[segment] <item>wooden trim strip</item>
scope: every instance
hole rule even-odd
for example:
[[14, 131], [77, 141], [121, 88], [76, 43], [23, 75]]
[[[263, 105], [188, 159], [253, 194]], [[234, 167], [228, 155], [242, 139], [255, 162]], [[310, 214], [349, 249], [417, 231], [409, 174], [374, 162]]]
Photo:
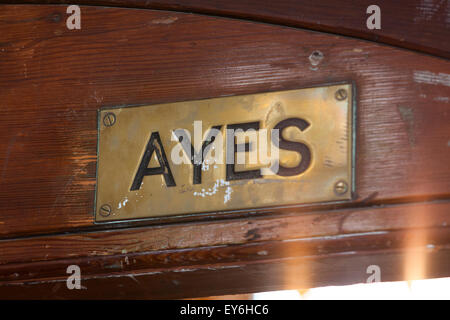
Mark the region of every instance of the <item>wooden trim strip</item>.
[[174, 225], [134, 228], [54, 236], [36, 237], [21, 239], [0, 241], [0, 265], [31, 262], [126, 254], [144, 252], [230, 245], [267, 241], [279, 241], [314, 237], [335, 236], [342, 237], [349, 234], [376, 232], [385, 232], [393, 230], [447, 227], [450, 223], [450, 202], [407, 205], [401, 205], [360, 209], [337, 210], [325, 212], [266, 218], [254, 218]]
[[[447, 227], [365, 234], [336, 237], [322, 237], [315, 239], [299, 239], [288, 241], [265, 242], [232, 246], [224, 246], [183, 250], [168, 250], [160, 252], [103, 257], [99, 256], [80, 259], [68, 259], [8, 266], [8, 268], [0, 267], [0, 298], [12, 299], [26, 296], [30, 298], [87, 298], [91, 299], [180, 298], [255, 292], [271, 290], [308, 288], [326, 285], [343, 285], [364, 282], [368, 279], [367, 268], [370, 264], [381, 267], [381, 281], [396, 281], [448, 276], [448, 261], [450, 257], [449, 237], [450, 233]], [[85, 290], [68, 290], [65, 283], [67, 278], [66, 269], [71, 264], [79, 265], [82, 273], [82, 285]], [[422, 242], [424, 236], [428, 239]]]

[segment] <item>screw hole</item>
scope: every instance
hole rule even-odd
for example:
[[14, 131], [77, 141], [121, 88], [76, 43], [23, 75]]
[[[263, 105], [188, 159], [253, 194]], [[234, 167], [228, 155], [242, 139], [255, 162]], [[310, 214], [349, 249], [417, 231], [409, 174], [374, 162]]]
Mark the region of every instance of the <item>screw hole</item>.
[[324, 56], [322, 52], [318, 50], [314, 51], [313, 51], [309, 57], [309, 60], [312, 66], [318, 66], [322, 60], [323, 60]]

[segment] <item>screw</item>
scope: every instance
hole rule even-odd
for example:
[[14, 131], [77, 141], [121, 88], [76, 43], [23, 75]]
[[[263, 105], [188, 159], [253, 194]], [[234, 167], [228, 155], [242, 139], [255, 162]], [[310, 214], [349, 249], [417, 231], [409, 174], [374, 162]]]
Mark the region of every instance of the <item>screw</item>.
[[334, 186], [334, 190], [337, 195], [341, 195], [345, 194], [348, 190], [348, 184], [344, 181], [340, 180], [342, 181], [338, 181]]
[[116, 117], [114, 113], [110, 112], [109, 112], [104, 116], [103, 121], [104, 125], [107, 127], [113, 126], [114, 125], [116, 121]]
[[335, 94], [335, 98], [339, 101], [345, 100], [347, 97], [347, 91], [344, 89], [340, 89], [338, 90], [337, 90]]
[[112, 210], [110, 205], [106, 204], [104, 204], [100, 207], [99, 211], [100, 215], [103, 215], [101, 216], [106, 217], [110, 215]]

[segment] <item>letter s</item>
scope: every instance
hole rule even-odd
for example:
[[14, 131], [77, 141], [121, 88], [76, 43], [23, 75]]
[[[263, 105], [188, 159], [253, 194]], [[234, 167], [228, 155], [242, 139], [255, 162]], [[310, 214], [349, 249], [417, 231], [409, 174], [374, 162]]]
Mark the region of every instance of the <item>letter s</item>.
[[279, 169], [277, 175], [284, 176], [291, 176], [298, 175], [306, 171], [309, 167], [311, 163], [311, 152], [309, 148], [304, 143], [291, 141], [284, 139], [282, 134], [283, 130], [289, 127], [293, 126], [299, 128], [301, 132], [305, 130], [311, 125], [306, 121], [299, 118], [288, 118], [278, 123], [274, 128], [275, 130], [279, 129], [278, 140], [273, 141], [275, 146], [281, 149], [289, 150], [298, 152], [301, 156], [301, 161], [297, 166], [292, 168], [286, 167], [279, 165]]

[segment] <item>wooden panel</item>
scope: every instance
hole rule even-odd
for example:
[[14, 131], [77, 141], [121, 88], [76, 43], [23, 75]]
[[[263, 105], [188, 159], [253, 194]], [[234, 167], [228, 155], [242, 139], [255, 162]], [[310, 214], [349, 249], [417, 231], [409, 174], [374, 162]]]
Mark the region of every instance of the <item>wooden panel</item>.
[[[143, 262], [130, 265], [129, 271], [148, 266], [153, 268], [172, 267], [203, 263], [223, 262], [222, 255], [207, 257], [191, 255], [189, 250], [196, 248], [207, 248], [208, 252], [216, 247], [226, 251], [230, 250], [230, 262], [239, 255], [232, 245], [281, 241], [289, 242], [301, 239], [305, 243], [304, 252], [312, 254], [336, 253], [345, 250], [370, 250], [383, 247], [384, 249], [445, 244], [450, 234], [447, 229], [450, 224], [450, 201], [425, 204], [397, 205], [376, 208], [341, 210], [311, 214], [287, 214], [282, 217], [262, 218], [253, 218], [215, 222], [209, 222], [124, 229], [120, 230], [26, 238], [14, 240], [3, 240], [0, 247], [0, 280], [29, 279], [30, 275], [17, 271], [21, 263], [25, 269], [34, 269], [27, 262], [67, 261], [71, 259], [91, 258], [111, 256], [113, 262], [104, 265], [114, 265], [116, 261], [135, 259], [150, 254], [158, 261]], [[404, 235], [396, 240], [383, 238], [397, 230], [404, 230]], [[97, 268], [93, 266], [87, 268], [104, 273], [104, 268]], [[345, 239], [354, 237], [359, 240], [347, 243]], [[323, 237], [321, 246], [314, 242]], [[123, 262], [119, 262], [122, 268], [129, 268]], [[52, 269], [46, 265], [44, 273]], [[246, 255], [242, 254], [242, 260], [246, 260]], [[365, 240], [364, 235], [372, 235]], [[293, 250], [299, 254], [303, 251]], [[340, 242], [336, 247], [335, 240]]]
[[[172, 251], [162, 251], [137, 255], [126, 255], [107, 257], [93, 257], [82, 259], [58, 260], [46, 263], [31, 263], [9, 266], [6, 278], [4, 268], [0, 269], [1, 276], [0, 295], [1, 299], [34, 298], [87, 298], [91, 299], [176, 298], [196, 297], [208, 295], [230, 294], [287, 289], [307, 288], [326, 285], [339, 285], [364, 282], [368, 279], [367, 267], [374, 264], [382, 269], [382, 281], [391, 281], [448, 276], [449, 246], [441, 243], [448, 243], [450, 233], [448, 228], [431, 232], [433, 236], [428, 238], [433, 244], [410, 247], [406, 245], [421, 231], [392, 232], [357, 235], [345, 237], [300, 239], [287, 242], [266, 242], [233, 246], [225, 246]], [[76, 264], [82, 269], [82, 285], [85, 290], [68, 290], [65, 283], [67, 278], [66, 269], [70, 264]], [[408, 268], [413, 264], [417, 267], [418, 273], [408, 274]], [[24, 278], [34, 278], [28, 281]]]
[[[34, 233], [50, 233], [91, 226], [95, 183], [97, 109], [103, 106], [147, 104], [291, 89], [352, 79], [357, 87], [357, 154], [355, 206], [444, 198], [450, 194], [449, 115], [448, 111], [450, 62], [441, 59], [356, 40], [324, 34], [248, 22], [169, 12], [88, 7], [82, 7], [82, 30], [68, 30], [65, 25], [65, 6], [4, 6], [0, 12], [0, 79], [2, 116], [0, 120], [1, 215], [0, 233], [4, 238]], [[315, 51], [320, 51], [324, 57], [316, 67], [311, 64]]]
[[[83, 281], [84, 290], [70, 290], [66, 288], [65, 278], [36, 282], [9, 284], [0, 288], [0, 298], [5, 299], [22, 299], [26, 297], [30, 299], [171, 299], [201, 297], [207, 295], [218, 295], [293, 289], [308, 288], [313, 282], [315, 286], [342, 285], [366, 281], [368, 276], [365, 272], [366, 268], [375, 260], [385, 272], [383, 280], [390, 281], [400, 280], [397, 275], [403, 271], [405, 258], [409, 254], [400, 250], [391, 252], [383, 252], [376, 254], [363, 253], [359, 255], [349, 254], [327, 257], [318, 257], [317, 260], [293, 259], [286, 261], [270, 261], [227, 268], [206, 268], [189, 269], [182, 273], [177, 270], [164, 272], [144, 272], [137, 274], [122, 274], [103, 277], [92, 277]], [[448, 276], [448, 272], [442, 264], [450, 260], [450, 252], [449, 247], [432, 252], [426, 249], [415, 250], [415, 254], [421, 255], [430, 262], [429, 278]], [[315, 269], [315, 276], [310, 276], [314, 279], [302, 277], [311, 269]], [[173, 312], [173, 308], [168, 308], [168, 313]], [[286, 274], [294, 275], [287, 279]], [[64, 275], [64, 268], [60, 272]]]
[[[236, 0], [223, 1], [219, 0], [72, 0], [70, 4], [83, 4], [169, 10], [208, 14], [214, 15], [240, 18], [328, 32], [356, 37], [429, 53], [450, 59], [450, 5], [449, 1], [433, 0], [379, 0], [375, 2], [368, 0], [353, 1], [349, 0], [323, 0], [319, 2], [312, 0], [282, 0], [274, 1], [248, 0], [244, 1]], [[366, 12], [367, 7], [374, 4], [378, 5], [381, 10], [381, 30], [369, 30], [366, 26], [366, 21], [369, 16]], [[66, 0], [18, 0], [24, 3], [55, 3], [66, 4]]]
[[[68, 30], [65, 25], [66, 6], [24, 6], [2, 5], [0, 13], [0, 172], [0, 298], [174, 298], [365, 282], [367, 265], [376, 264], [382, 268], [382, 281], [448, 276], [450, 204], [450, 132], [448, 106], [450, 95], [450, 61], [355, 39], [266, 24], [172, 12], [92, 7], [82, 7], [82, 30]], [[338, 205], [319, 205], [228, 214], [213, 214], [132, 224], [105, 226], [94, 225], [92, 216], [95, 182], [97, 131], [97, 110], [104, 106], [151, 104], [290, 89], [333, 83], [352, 80], [356, 86], [357, 120], [356, 190], [354, 202]], [[272, 15], [267, 14], [269, 3], [261, 4], [258, 14], [251, 3], [227, 3], [228, 9], [214, 9], [219, 14], [246, 17], [245, 9], [254, 12], [249, 18], [292, 25], [305, 23], [306, 19], [280, 18], [295, 5], [285, 0]], [[78, 264], [82, 270], [82, 283], [88, 290], [66, 290], [67, 265]], [[438, 35], [413, 42], [417, 50], [447, 50]], [[187, 9], [188, 3], [150, 2], [146, 5]], [[332, 17], [310, 8], [331, 24], [337, 26]], [[196, 2], [197, 11], [208, 12], [208, 3]], [[427, 20], [422, 23], [425, 35], [430, 26]], [[446, 10], [432, 13], [437, 20]], [[132, 5], [145, 5], [136, 0]]]

